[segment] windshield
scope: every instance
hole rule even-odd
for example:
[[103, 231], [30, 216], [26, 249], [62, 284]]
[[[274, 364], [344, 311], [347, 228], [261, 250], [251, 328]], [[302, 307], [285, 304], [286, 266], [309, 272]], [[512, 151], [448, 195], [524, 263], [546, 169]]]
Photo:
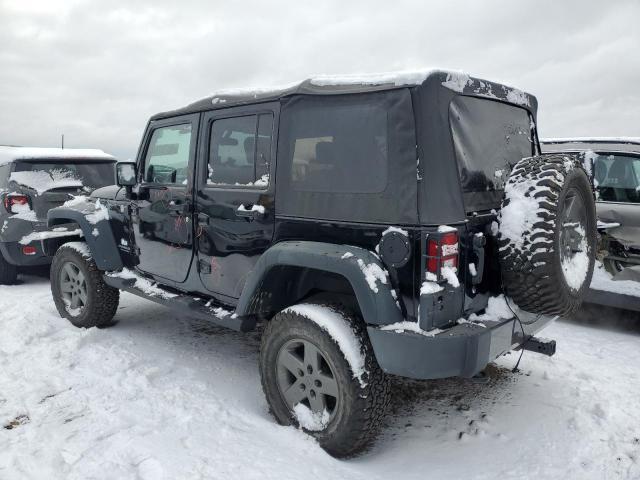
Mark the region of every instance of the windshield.
[[640, 157], [630, 155], [612, 154], [598, 154], [594, 161], [595, 183], [598, 200], [616, 202], [640, 203]]
[[512, 167], [523, 158], [532, 156], [535, 150], [531, 131], [532, 123], [527, 110], [508, 104], [491, 100], [466, 96], [457, 96], [451, 102], [449, 111], [451, 132], [467, 211], [487, 210], [499, 206], [502, 198], [504, 186]]
[[21, 184], [40, 190], [51, 190], [61, 188], [84, 188], [89, 191], [105, 186], [115, 184], [115, 170], [113, 162], [89, 162], [85, 163], [75, 162], [71, 163], [57, 162], [16, 162], [14, 171], [11, 175], [11, 179]]

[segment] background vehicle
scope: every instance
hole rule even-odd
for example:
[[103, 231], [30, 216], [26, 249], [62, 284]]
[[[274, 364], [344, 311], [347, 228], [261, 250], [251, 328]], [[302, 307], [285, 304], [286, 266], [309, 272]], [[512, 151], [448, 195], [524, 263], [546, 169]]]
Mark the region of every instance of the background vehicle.
[[[128, 291], [190, 314], [245, 332], [264, 320], [260, 366], [263, 388], [273, 414], [282, 424], [298, 424], [317, 437], [322, 447], [337, 457], [353, 456], [367, 448], [375, 438], [388, 402], [389, 384], [383, 372], [421, 379], [476, 375], [492, 360], [515, 347], [552, 355], [556, 344], [532, 336], [555, 316], [575, 311], [590, 280], [595, 248], [595, 214], [589, 180], [579, 163], [560, 156], [540, 157], [535, 125], [536, 99], [524, 92], [459, 73], [435, 71], [411, 74], [311, 79], [289, 89], [213, 96], [177, 110], [153, 116], [143, 136], [136, 164], [118, 163], [118, 185], [94, 191], [90, 201], [51, 210], [48, 224], [75, 222], [85, 233], [85, 242], [68, 242], [58, 250], [51, 271], [52, 291], [59, 313], [79, 327], [108, 326], [116, 312], [119, 290]], [[505, 302], [505, 292], [519, 304]]]
[[[575, 154], [582, 154], [592, 170], [596, 197], [596, 208], [598, 220], [599, 242], [598, 258], [611, 279], [619, 281], [627, 280], [640, 282], [640, 138], [630, 138], [584, 137], [586, 138], [544, 139], [541, 143], [544, 152], [567, 152]], [[629, 285], [610, 283], [607, 275], [596, 275], [588, 301], [623, 308], [640, 310], [640, 299], [634, 298], [636, 293]]]
[[0, 146], [0, 284], [15, 283], [20, 267], [49, 264], [56, 249], [62, 242], [71, 237], [80, 238], [82, 232], [73, 224], [61, 224], [52, 229], [48, 228], [46, 219], [49, 209], [60, 206], [75, 196], [89, 195], [94, 189], [115, 183], [115, 159], [99, 150], [77, 149], [36, 148]]

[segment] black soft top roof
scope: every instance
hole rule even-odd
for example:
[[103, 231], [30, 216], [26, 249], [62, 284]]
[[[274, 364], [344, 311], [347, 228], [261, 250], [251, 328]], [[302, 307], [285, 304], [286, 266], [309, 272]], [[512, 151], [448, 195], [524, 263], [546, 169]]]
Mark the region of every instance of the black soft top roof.
[[430, 80], [436, 80], [444, 86], [457, 92], [490, 98], [518, 105], [535, 113], [537, 109], [537, 101], [534, 96], [511, 87], [473, 77], [460, 72], [441, 70], [426, 70], [411, 72], [396, 72], [376, 74], [321, 76], [310, 78], [301, 82], [278, 88], [266, 88], [223, 90], [179, 109], [158, 113], [150, 118], [154, 120], [241, 105], [279, 100], [292, 95], [333, 95], [362, 93], [422, 86]]

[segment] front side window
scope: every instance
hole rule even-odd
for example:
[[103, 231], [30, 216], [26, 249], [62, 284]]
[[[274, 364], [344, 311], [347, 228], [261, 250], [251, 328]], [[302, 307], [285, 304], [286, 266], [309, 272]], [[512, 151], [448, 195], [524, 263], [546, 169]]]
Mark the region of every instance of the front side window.
[[634, 203], [640, 203], [640, 157], [628, 155], [613, 154], [609, 155], [605, 154], [601, 154], [596, 157], [594, 165], [595, 179], [597, 194], [599, 200], [604, 201]]
[[269, 184], [269, 167], [271, 159], [271, 144], [273, 124], [273, 116], [269, 114], [262, 114], [235, 117], [215, 120], [211, 127], [208, 171], [207, 176], [207, 184], [214, 185], [251, 186], [263, 187]]
[[145, 163], [145, 172], [144, 176], [145, 182], [151, 183], [187, 185], [188, 169], [191, 146], [191, 124], [177, 125], [157, 128], [153, 133], [147, 151]]

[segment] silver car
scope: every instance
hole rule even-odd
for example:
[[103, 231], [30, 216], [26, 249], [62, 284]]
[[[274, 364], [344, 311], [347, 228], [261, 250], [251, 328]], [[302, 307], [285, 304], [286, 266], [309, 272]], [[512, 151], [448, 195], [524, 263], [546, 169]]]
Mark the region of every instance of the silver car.
[[[603, 287], [612, 292], [630, 295], [634, 293], [630, 289], [628, 282], [618, 283], [629, 279], [640, 283], [640, 138], [567, 138], [565, 139], [541, 139], [541, 146], [544, 153], [568, 152], [582, 155], [592, 174], [595, 191], [600, 241], [598, 258], [615, 283], [607, 286], [606, 279], [595, 272], [592, 287]], [[604, 285], [593, 285], [598, 280]], [[618, 300], [614, 306], [622, 306]], [[610, 304], [609, 301], [596, 302]], [[640, 284], [636, 288], [640, 293]]]

